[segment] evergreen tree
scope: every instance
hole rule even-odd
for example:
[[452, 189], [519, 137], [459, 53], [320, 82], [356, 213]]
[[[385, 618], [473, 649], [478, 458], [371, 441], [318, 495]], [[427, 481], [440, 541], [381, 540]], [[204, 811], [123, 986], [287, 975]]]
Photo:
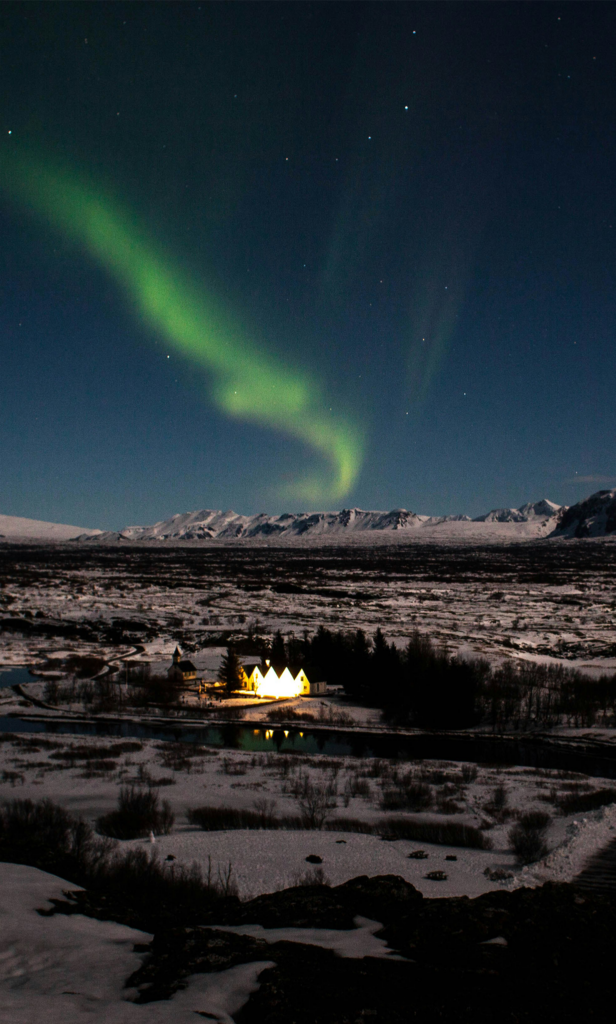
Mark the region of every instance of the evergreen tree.
[[243, 675], [242, 666], [236, 653], [231, 647], [227, 647], [227, 654], [223, 657], [218, 675], [218, 680], [224, 684], [227, 696], [241, 687]]
[[279, 629], [276, 633], [273, 639], [270, 656], [271, 663], [275, 669], [279, 670], [285, 667], [287, 663], [287, 654], [284, 639]]
[[372, 652], [370, 656], [370, 666], [365, 693], [365, 698], [370, 705], [377, 707], [383, 707], [384, 703], [389, 703], [388, 697], [391, 686], [391, 674], [397, 667], [397, 651], [392, 644], [393, 651], [389, 646], [380, 627], [374, 633]]
[[366, 698], [370, 684], [371, 673], [370, 662], [370, 643], [363, 630], [357, 630], [351, 640], [348, 661], [348, 673], [344, 680], [344, 689], [347, 694], [356, 698], [361, 697]]

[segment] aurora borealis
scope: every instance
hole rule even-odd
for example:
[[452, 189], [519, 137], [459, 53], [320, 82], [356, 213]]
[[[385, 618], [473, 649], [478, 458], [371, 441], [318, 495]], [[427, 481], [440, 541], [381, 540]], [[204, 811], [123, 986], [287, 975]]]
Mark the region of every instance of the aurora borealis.
[[314, 502], [343, 499], [354, 485], [361, 465], [360, 431], [350, 423], [330, 414], [316, 384], [308, 374], [289, 368], [283, 361], [251, 344], [194, 282], [189, 281], [143, 235], [125, 212], [119, 209], [94, 186], [68, 173], [49, 168], [44, 161], [11, 154], [4, 164], [4, 181], [11, 193], [22, 198], [25, 205], [47, 217], [51, 224], [82, 242], [91, 256], [98, 260], [124, 288], [132, 300], [136, 315], [152, 326], [183, 357], [209, 372], [212, 379], [211, 392], [217, 406], [229, 416], [267, 425], [302, 440], [330, 462], [331, 478], [312, 476], [287, 485], [285, 497]]
[[613, 445], [616, 422], [611, 369], [616, 325], [613, 101], [616, 69], [611, 52], [616, 10], [612, 4], [516, 2], [264, 2], [7, 3], [0, 5], [0, 355], [0, 441], [4, 514], [115, 529], [201, 508], [276, 513], [357, 507], [475, 515], [543, 497], [568, 505], [601, 486], [616, 486]]

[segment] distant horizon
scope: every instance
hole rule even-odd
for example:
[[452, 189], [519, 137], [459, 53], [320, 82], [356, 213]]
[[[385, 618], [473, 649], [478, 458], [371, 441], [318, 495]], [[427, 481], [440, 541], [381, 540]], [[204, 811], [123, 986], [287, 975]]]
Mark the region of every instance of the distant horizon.
[[85, 530], [99, 530], [103, 532], [119, 532], [126, 529], [141, 527], [148, 528], [160, 523], [170, 522], [171, 518], [194, 515], [200, 512], [217, 513], [223, 515], [230, 513], [239, 516], [249, 518], [262, 515], [271, 518], [276, 518], [286, 515], [300, 516], [305, 515], [334, 515], [342, 512], [355, 510], [367, 513], [389, 514], [400, 510], [418, 516], [425, 516], [431, 519], [436, 519], [459, 515], [468, 516], [471, 521], [477, 521], [478, 517], [502, 510], [518, 510], [527, 505], [534, 505], [547, 501], [561, 508], [567, 508], [579, 503], [602, 491], [612, 491], [616, 488], [600, 487], [587, 493], [575, 501], [567, 503], [558, 503], [544, 496], [533, 500], [523, 501], [516, 505], [505, 504], [492, 506], [473, 516], [462, 510], [446, 513], [430, 513], [416, 509], [410, 509], [400, 505], [389, 508], [370, 508], [353, 505], [343, 505], [338, 508], [322, 509], [295, 509], [287, 508], [279, 512], [269, 512], [263, 511], [248, 513], [230, 508], [225, 509], [202, 506], [198, 508], [172, 512], [167, 515], [163, 515], [149, 521], [133, 522], [126, 521], [117, 526], [104, 526], [90, 523], [86, 524], [70, 520], [44, 519], [39, 516], [31, 516], [16, 515], [0, 510], [0, 517], [20, 519], [30, 522], [62, 526], [81, 527]]

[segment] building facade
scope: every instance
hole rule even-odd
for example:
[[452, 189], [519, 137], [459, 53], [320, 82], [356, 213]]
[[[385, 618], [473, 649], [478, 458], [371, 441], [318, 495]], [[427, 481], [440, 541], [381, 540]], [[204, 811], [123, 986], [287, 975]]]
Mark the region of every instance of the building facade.
[[276, 669], [267, 661], [262, 663], [243, 665], [243, 688], [253, 693], [257, 696], [274, 699], [281, 699], [299, 696], [311, 696], [326, 693], [326, 683], [322, 681], [311, 684], [303, 668], [294, 669], [288, 666]]

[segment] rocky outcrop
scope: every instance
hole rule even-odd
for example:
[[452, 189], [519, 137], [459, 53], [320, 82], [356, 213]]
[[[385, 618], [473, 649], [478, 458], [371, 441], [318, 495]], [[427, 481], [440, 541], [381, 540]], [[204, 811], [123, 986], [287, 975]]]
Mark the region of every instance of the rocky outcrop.
[[[546, 883], [543, 887], [490, 892], [475, 898], [425, 898], [401, 877], [384, 876], [375, 878], [360, 877], [333, 888], [321, 885], [294, 888], [262, 896], [245, 903], [230, 898], [215, 904], [204, 927], [186, 926], [170, 906], [165, 916], [174, 923], [156, 929], [152, 942], [138, 949], [150, 955], [126, 983], [142, 1003], [169, 998], [195, 974], [219, 971], [247, 962], [274, 962], [259, 976], [259, 986], [237, 1017], [240, 1024], [406, 1024], [488, 1024], [496, 1019], [505, 1024], [566, 1024], [588, 1019], [599, 1023], [613, 1020], [612, 976], [616, 942], [616, 900], [567, 884]], [[276, 927], [349, 929], [358, 915], [383, 923], [379, 933], [398, 958], [349, 959], [315, 945], [286, 941], [267, 942], [214, 927], [247, 923]], [[98, 892], [75, 893], [72, 902], [56, 909], [110, 919], [125, 914], [132, 925], [147, 930], [120, 901], [112, 908]]]
[[553, 536], [576, 538], [588, 538], [609, 536], [616, 532], [616, 489], [598, 491], [586, 499], [564, 510], [559, 519], [558, 524]]

